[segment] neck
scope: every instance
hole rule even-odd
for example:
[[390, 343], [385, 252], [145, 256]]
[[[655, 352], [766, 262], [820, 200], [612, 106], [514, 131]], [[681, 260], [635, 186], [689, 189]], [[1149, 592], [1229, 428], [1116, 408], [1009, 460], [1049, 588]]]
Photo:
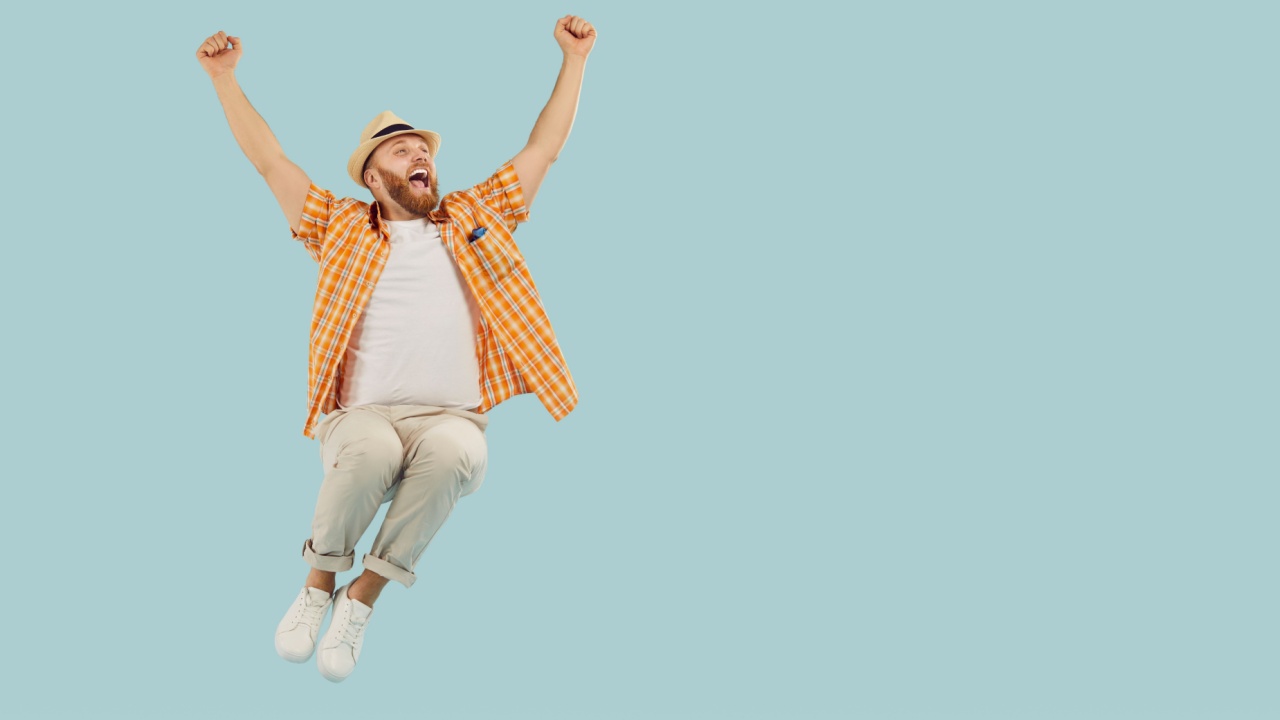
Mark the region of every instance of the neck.
[[428, 216], [424, 215], [412, 214], [392, 201], [383, 199], [378, 199], [379, 215], [382, 219], [389, 221], [404, 221], [421, 219]]

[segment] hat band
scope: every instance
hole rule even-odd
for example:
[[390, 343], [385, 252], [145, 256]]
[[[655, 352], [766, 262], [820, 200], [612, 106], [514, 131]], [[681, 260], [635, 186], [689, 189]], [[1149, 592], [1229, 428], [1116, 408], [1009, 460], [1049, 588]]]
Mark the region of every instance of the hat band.
[[391, 133], [403, 130], [414, 130], [412, 126], [405, 124], [394, 124], [386, 127], [374, 134], [370, 139], [375, 139]]

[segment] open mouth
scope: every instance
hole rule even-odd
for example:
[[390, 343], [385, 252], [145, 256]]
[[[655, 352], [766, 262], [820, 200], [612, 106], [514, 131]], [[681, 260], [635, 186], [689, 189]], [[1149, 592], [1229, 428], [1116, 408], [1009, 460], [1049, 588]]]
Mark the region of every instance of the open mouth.
[[429, 187], [429, 173], [424, 169], [417, 169], [410, 173], [409, 178], [410, 185], [419, 189], [425, 189]]

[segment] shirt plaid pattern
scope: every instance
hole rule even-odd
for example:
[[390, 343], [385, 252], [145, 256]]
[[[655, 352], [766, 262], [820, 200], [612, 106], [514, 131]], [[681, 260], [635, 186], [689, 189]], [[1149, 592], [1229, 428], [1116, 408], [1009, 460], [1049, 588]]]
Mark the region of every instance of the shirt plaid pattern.
[[[488, 179], [473, 188], [445, 195], [430, 219], [438, 225], [442, 239], [477, 301], [482, 314], [476, 348], [480, 366], [481, 405], [473, 411], [483, 413], [512, 396], [532, 392], [558, 422], [577, 405], [578, 394], [530, 274], [512, 236], [518, 223], [529, 220], [522, 190], [512, 163], [508, 162]], [[320, 265], [310, 333], [308, 412], [303, 434], [311, 439], [320, 414], [332, 412], [337, 406], [343, 360], [352, 331], [371, 296], [390, 251], [389, 227], [380, 221], [378, 204], [342, 198], [311, 184], [298, 230], [291, 233]], [[473, 240], [475, 229], [484, 228], [482, 236]]]

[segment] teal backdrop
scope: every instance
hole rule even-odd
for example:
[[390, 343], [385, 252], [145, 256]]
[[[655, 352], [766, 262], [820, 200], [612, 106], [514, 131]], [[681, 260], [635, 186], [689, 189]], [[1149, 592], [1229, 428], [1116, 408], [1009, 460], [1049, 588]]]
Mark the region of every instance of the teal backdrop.
[[[850, 718], [874, 720], [1257, 719], [1280, 717], [1277, 607], [1278, 260], [1277, 5], [1263, 2], [677, 3], [386, 3], [23, 4], [4, 10], [3, 351], [3, 715], [12, 718]], [[271, 635], [308, 569], [300, 557], [321, 476], [318, 443], [304, 437], [308, 328], [317, 270], [231, 134], [195, 48], [218, 29], [243, 38], [238, 80], [292, 158], [325, 188], [367, 200], [344, 172], [363, 125], [384, 109], [442, 134], [442, 190], [479, 182], [522, 147], [560, 68], [553, 24], [573, 12], [598, 26], [574, 132], [517, 235], [581, 393], [580, 407], [559, 424], [528, 394], [493, 410], [486, 486], [463, 501], [422, 559], [415, 588], [389, 587], [377, 607], [357, 673], [341, 686], [275, 656]]]

